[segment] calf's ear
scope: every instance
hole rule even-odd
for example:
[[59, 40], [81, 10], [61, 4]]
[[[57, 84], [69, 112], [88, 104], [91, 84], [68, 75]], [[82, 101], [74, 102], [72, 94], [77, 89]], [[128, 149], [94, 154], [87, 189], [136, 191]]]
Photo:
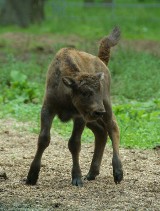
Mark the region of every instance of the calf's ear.
[[102, 72], [97, 73], [96, 75], [99, 79], [100, 81], [104, 79], [104, 73]]
[[72, 77], [66, 76], [62, 78], [63, 83], [67, 86], [67, 87], [72, 88], [76, 86], [76, 82]]

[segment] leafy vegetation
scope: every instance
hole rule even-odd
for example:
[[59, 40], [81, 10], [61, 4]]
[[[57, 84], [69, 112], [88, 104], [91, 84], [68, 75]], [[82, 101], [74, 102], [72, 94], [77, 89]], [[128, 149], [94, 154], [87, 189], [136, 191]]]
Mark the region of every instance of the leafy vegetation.
[[[20, 35], [22, 40], [27, 36], [37, 33], [36, 40], [28, 39], [28, 41], [18, 45], [14, 46], [11, 39], [5, 38], [5, 33], [9, 30], [18, 33], [20, 29], [16, 27], [0, 27], [0, 33], [4, 36], [0, 36], [0, 49], [1, 47], [0, 59], [0, 118], [15, 118], [20, 121], [29, 122], [30, 127], [24, 128], [32, 132], [39, 133], [40, 112], [44, 90], [45, 78], [47, 67], [56, 51], [61, 47], [70, 45], [71, 42], [66, 40], [67, 36], [74, 35], [74, 44], [80, 49], [95, 54], [96, 52], [95, 48], [97, 39], [110, 31], [112, 27], [116, 24], [120, 25], [123, 33], [123, 38], [146, 39], [158, 40], [160, 36], [156, 21], [158, 16], [158, 8], [151, 8], [148, 14], [148, 8], [138, 8], [134, 11], [133, 8], [117, 8], [113, 11], [105, 8], [91, 8], [75, 7], [73, 11], [72, 6], [65, 7], [61, 17], [58, 12], [51, 14], [56, 8], [51, 7], [51, 3], [46, 6], [47, 14], [47, 18], [41, 27], [34, 25], [27, 29], [22, 29]], [[134, 48], [127, 48], [122, 45], [113, 54], [109, 66], [112, 77], [112, 93], [113, 109], [115, 113], [120, 127], [121, 135], [121, 147], [151, 148], [160, 143], [160, 94], [159, 71], [160, 63], [159, 56], [155, 55], [151, 52], [138, 51]], [[56, 117], [52, 130], [68, 139], [72, 129], [72, 122], [63, 125]], [[39, 39], [39, 35], [47, 32], [46, 40], [48, 36], [52, 37], [54, 32], [55, 44], [46, 44]], [[83, 141], [92, 142], [94, 138], [90, 131], [86, 129], [83, 135]], [[48, 47], [53, 50], [45, 52]], [[60, 33], [62, 38], [59, 40]]]

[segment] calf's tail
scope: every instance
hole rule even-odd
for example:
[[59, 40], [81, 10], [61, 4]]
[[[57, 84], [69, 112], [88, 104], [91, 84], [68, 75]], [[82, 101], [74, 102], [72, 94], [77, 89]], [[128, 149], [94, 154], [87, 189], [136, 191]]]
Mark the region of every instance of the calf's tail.
[[100, 42], [99, 50], [98, 55], [99, 59], [100, 58], [107, 66], [110, 58], [110, 48], [116, 45], [117, 45], [118, 41], [119, 43], [120, 37], [120, 29], [117, 27], [116, 26], [108, 36], [103, 38]]

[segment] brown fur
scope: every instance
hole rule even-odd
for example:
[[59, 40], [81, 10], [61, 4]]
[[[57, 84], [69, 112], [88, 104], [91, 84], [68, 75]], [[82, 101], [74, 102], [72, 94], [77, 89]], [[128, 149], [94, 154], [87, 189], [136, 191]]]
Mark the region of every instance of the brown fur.
[[118, 42], [120, 38], [120, 31], [118, 27], [115, 27], [112, 32], [109, 36], [105, 37], [101, 40], [99, 48], [99, 52], [98, 56], [107, 66], [110, 58], [110, 48], [116, 45], [117, 45]]
[[107, 38], [102, 39], [99, 49], [98, 57], [92, 55], [75, 49], [67, 48], [61, 49], [57, 54], [49, 67], [46, 82], [46, 89], [41, 114], [41, 129], [38, 141], [38, 146], [36, 154], [29, 171], [26, 183], [29, 184], [34, 185], [37, 181], [40, 169], [41, 158], [45, 148], [49, 145], [50, 139], [50, 130], [53, 118], [57, 115], [60, 119], [62, 121], [66, 122], [72, 119], [74, 123], [72, 134], [69, 140], [68, 146], [71, 153], [73, 161], [72, 176], [72, 185], [82, 186], [81, 171], [79, 163], [80, 142], [81, 136], [85, 126], [91, 129], [95, 137], [95, 148], [90, 170], [85, 179], [92, 180], [99, 174], [100, 166], [108, 134], [110, 136], [113, 146], [113, 174], [115, 183], [119, 183], [123, 177], [123, 173], [121, 163], [119, 156], [119, 129], [112, 111], [110, 99], [110, 76], [109, 71], [106, 65], [108, 63], [110, 55], [110, 48], [117, 44], [120, 34], [118, 28], [115, 28]]

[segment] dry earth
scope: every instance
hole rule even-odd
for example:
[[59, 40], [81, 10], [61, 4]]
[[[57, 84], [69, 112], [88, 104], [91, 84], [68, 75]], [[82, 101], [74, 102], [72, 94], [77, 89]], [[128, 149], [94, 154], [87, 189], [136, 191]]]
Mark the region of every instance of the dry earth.
[[[7, 46], [7, 45], [11, 48], [17, 50], [21, 54], [21, 59], [26, 59], [27, 55], [26, 53], [30, 51], [33, 51], [37, 53], [50, 54], [56, 53], [57, 49], [55, 48], [68, 47], [77, 47], [77, 44], [79, 44], [78, 47], [83, 46], [84, 50], [97, 54], [97, 49], [99, 41], [92, 41], [92, 42], [74, 35], [65, 36], [63, 35], [54, 35], [56, 34], [48, 35], [49, 34], [40, 35], [26, 34], [18, 32], [7, 32], [9, 33], [0, 34], [0, 48], [3, 48]], [[160, 56], [160, 42], [158, 41], [146, 40], [125, 40], [121, 39], [120, 46], [123, 48], [130, 48], [137, 51], [148, 52], [156, 56]], [[2, 52], [0, 52], [1, 60], [2, 58], [5, 62], [5, 54]]]
[[[160, 153], [159, 149], [153, 150], [120, 149], [124, 171], [124, 179], [122, 183], [118, 185], [113, 184], [112, 169], [111, 163], [112, 153], [111, 147], [107, 146], [105, 151], [100, 174], [95, 181], [84, 181], [84, 186], [80, 188], [72, 186], [70, 174], [71, 166], [71, 157], [67, 147], [67, 143], [63, 138], [59, 137], [53, 132], [50, 146], [46, 150], [43, 157], [41, 172], [37, 186], [26, 186], [21, 181], [26, 177], [29, 166], [35, 152], [37, 139], [37, 135], [28, 133], [26, 128], [31, 125], [24, 123], [17, 122], [11, 119], [9, 120], [0, 120], [0, 210], [55, 210], [59, 211], [64, 210], [85, 211], [126, 210], [130, 211], [137, 210], [139, 211], [144, 210], [156, 211], [160, 210]], [[88, 170], [93, 152], [93, 144], [89, 143], [82, 143], [81, 158], [80, 159], [83, 175], [86, 175]]]

